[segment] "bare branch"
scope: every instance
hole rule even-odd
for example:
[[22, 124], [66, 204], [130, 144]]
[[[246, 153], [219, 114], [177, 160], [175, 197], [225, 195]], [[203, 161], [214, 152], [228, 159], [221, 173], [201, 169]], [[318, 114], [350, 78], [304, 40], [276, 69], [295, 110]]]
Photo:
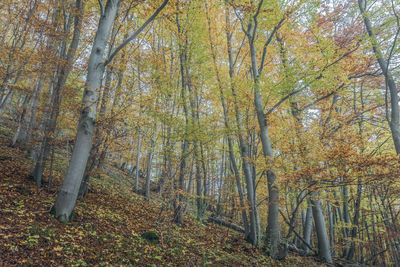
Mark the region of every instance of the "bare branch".
[[164, 0], [164, 1], [160, 6], [153, 14], [150, 18], [147, 19], [139, 29], [128, 38], [119, 46], [118, 46], [105, 62], [104, 65], [105, 66], [111, 62], [112, 60], [122, 48], [124, 48], [126, 45], [137, 37], [149, 23], [153, 21], [156, 17], [167, 4], [169, 0]]
[[319, 102], [323, 100], [328, 98], [334, 94], [342, 88], [344, 87], [344, 83], [342, 83], [338, 88], [332, 91], [326, 95], [323, 96], [317, 99], [311, 103], [299, 109], [299, 110], [304, 111], [304, 110], [309, 108], [313, 106]]
[[293, 91], [281, 99], [270, 109], [269, 110], [266, 114], [267, 117], [270, 114], [277, 108], [286, 100], [291, 96], [292, 96], [300, 92], [305, 89], [304, 86], [303, 88]]
[[282, 25], [285, 19], [285, 17], [284, 16], [274, 28], [269, 37], [264, 45], [263, 50], [263, 52], [258, 73], [261, 74], [263, 70], [265, 62], [267, 50], [268, 45], [270, 44], [275, 34]]

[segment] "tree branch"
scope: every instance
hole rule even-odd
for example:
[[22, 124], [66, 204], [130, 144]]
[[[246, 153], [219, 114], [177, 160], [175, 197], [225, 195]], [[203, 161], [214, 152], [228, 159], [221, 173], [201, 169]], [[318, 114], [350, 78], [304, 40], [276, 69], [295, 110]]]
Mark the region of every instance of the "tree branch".
[[303, 88], [293, 91], [284, 97], [280, 100], [270, 109], [268, 111], [266, 114], [267, 117], [270, 114], [277, 108], [286, 100], [291, 96], [292, 96], [302, 91], [305, 88]]
[[261, 74], [263, 70], [265, 62], [267, 50], [268, 45], [270, 44], [275, 34], [282, 25], [285, 19], [285, 17], [284, 16], [274, 28], [269, 37], [264, 45], [263, 50], [263, 52], [258, 73]]
[[126, 45], [137, 37], [149, 23], [153, 21], [156, 17], [167, 4], [170, 1], [168, 0], [164, 0], [164, 1], [159, 8], [155, 11], [151, 17], [147, 19], [139, 29], [128, 38], [119, 46], [117, 47], [105, 62], [104, 65], [105, 66], [111, 62], [112, 60], [122, 48], [124, 48]]

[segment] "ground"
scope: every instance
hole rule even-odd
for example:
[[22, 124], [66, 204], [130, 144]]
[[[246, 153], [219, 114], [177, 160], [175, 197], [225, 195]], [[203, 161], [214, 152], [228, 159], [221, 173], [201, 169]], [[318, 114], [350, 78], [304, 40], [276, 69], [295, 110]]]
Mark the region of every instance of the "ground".
[[[19, 148], [11, 148], [9, 144], [12, 137], [14, 125], [9, 121], [2, 119], [0, 123], [0, 266], [318, 266], [323, 265], [312, 258], [290, 255], [283, 261], [274, 261], [265, 255], [261, 249], [254, 248], [243, 240], [243, 236], [235, 231], [212, 224], [201, 224], [189, 216], [185, 217], [185, 227], [179, 227], [171, 221], [171, 214], [163, 209], [160, 201], [146, 201], [143, 197], [133, 193], [127, 184], [123, 173], [116, 170], [112, 171], [113, 175], [104, 175], [91, 181], [91, 191], [85, 199], [77, 204], [73, 222], [66, 224], [58, 222], [49, 212], [55, 200], [57, 190], [60, 186], [67, 163], [67, 157], [61, 150], [56, 153], [52, 183], [49, 193], [47, 182], [39, 190], [29, 176], [31, 166], [28, 154]], [[140, 236], [147, 232], [154, 232], [160, 239], [159, 244], [153, 244]]]

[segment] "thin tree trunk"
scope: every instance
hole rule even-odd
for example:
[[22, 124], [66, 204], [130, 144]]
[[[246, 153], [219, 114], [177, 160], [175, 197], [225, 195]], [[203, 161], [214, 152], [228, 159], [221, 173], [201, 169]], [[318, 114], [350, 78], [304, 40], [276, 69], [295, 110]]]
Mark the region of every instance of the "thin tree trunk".
[[53, 145], [51, 153], [50, 168], [49, 172], [48, 185], [47, 192], [50, 193], [53, 173], [53, 167], [54, 159], [55, 149]]
[[[155, 142], [154, 137], [152, 137], [150, 143], [150, 150], [148, 154], [147, 164], [146, 179], [145, 188], [144, 193], [145, 191], [145, 197], [148, 199], [150, 199], [150, 191], [151, 173], [151, 169], [153, 157], [154, 148], [155, 146]], [[154, 134], [156, 131], [156, 125], [154, 128]]]
[[184, 212], [186, 215], [189, 211], [189, 202], [191, 193], [193, 177], [193, 165], [194, 165], [192, 162], [190, 170], [189, 179], [186, 191], [187, 194], [185, 207]]
[[31, 103], [32, 103], [30, 107], [30, 114], [28, 120], [27, 118], [26, 135], [27, 139], [26, 140], [26, 148], [32, 150], [31, 145], [32, 136], [33, 134], [36, 122], [37, 111], [37, 107], [43, 85], [43, 74], [41, 73], [35, 90], [33, 94], [33, 99]]
[[13, 147], [18, 143], [19, 143], [25, 139], [26, 135], [26, 131], [24, 128], [25, 125], [26, 127], [26, 115], [29, 103], [32, 97], [32, 95], [28, 94], [25, 97], [22, 107], [22, 110], [18, 120], [18, 127], [14, 136], [12, 140], [11, 146], [13, 146]]
[[[180, 63], [181, 85], [181, 96], [183, 103], [183, 109], [185, 117], [185, 136], [181, 146], [181, 152], [179, 172], [178, 180], [175, 189], [183, 192], [184, 188], [184, 180], [186, 165], [187, 152], [189, 147], [188, 134], [189, 120], [188, 115], [188, 111], [186, 103], [186, 98], [185, 93], [187, 85], [187, 79], [185, 71], [185, 65], [188, 64], [187, 59], [187, 46], [183, 46], [179, 43], [179, 57]], [[174, 220], [178, 225], [183, 225], [183, 197], [182, 193], [178, 192], [175, 198], [174, 207]], [[179, 15], [177, 15], [176, 19], [178, 31], [180, 34], [184, 34], [181, 28], [180, 24]], [[185, 44], [187, 44], [187, 35], [185, 35]]]
[[[250, 166], [248, 161], [249, 157], [248, 149], [248, 145], [244, 139], [243, 135], [242, 122], [242, 116], [240, 112], [238, 102], [236, 89], [234, 85], [235, 68], [234, 64], [232, 46], [232, 34], [229, 30], [230, 25], [229, 14], [226, 17], [227, 30], [226, 34], [227, 36], [228, 58], [229, 64], [229, 68], [230, 84], [234, 102], [235, 115], [238, 132], [239, 143], [240, 153], [242, 161], [242, 168], [246, 183], [247, 195], [247, 199], [249, 203], [250, 208], [249, 215], [249, 220], [248, 227], [249, 225], [248, 235], [246, 235], [246, 239], [254, 245], [258, 245], [257, 227], [256, 223], [257, 223], [255, 214], [254, 209], [255, 211], [256, 206], [254, 202], [254, 187], [252, 179], [251, 174]], [[237, 183], [238, 186], [241, 183]], [[237, 182], [237, 175], [236, 180]], [[228, 14], [228, 8], [227, 11]]]
[[328, 202], [328, 211], [329, 229], [329, 237], [330, 241], [331, 255], [334, 256], [335, 256], [336, 252], [335, 251], [335, 237], [334, 226], [335, 228], [334, 222], [332, 206], [330, 202]]
[[[349, 237], [349, 229], [348, 227], [351, 222], [350, 221], [350, 217], [348, 205], [348, 192], [347, 187], [348, 186], [344, 185], [342, 186], [342, 190], [343, 210], [343, 214], [344, 218], [345, 226], [343, 230], [345, 232], [345, 236], [348, 237]], [[345, 246], [343, 250], [343, 254], [342, 256], [343, 258], [347, 258], [349, 252], [350, 246], [348, 238], [346, 238], [345, 241]]]
[[[311, 202], [309, 198], [307, 198], [307, 203], [306, 214], [303, 229], [303, 238], [307, 244], [310, 244], [312, 228], [312, 207]], [[306, 253], [308, 253], [309, 249], [306, 245], [305, 246], [303, 243], [302, 248]]]
[[[61, 52], [64, 55], [66, 62], [62, 67], [61, 65], [56, 77], [57, 81], [52, 93], [50, 114], [49, 119], [46, 123], [44, 136], [42, 142], [39, 157], [34, 170], [33, 177], [36, 182], [38, 187], [40, 187], [44, 170], [46, 165], [47, 158], [50, 151], [50, 147], [53, 146], [52, 141], [56, 131], [57, 119], [59, 115], [62, 98], [62, 93], [64, 89], [67, 79], [72, 68], [73, 62], [79, 42], [80, 36], [80, 32], [83, 16], [84, 4], [81, 3], [81, 0], [77, 0], [75, 6], [79, 13], [75, 17], [73, 38], [67, 53]], [[69, 25], [72, 21], [71, 17], [69, 17], [65, 31], [69, 32]], [[65, 51], [66, 41], [63, 41], [62, 45], [62, 51]]]
[[[232, 139], [230, 135], [230, 122], [228, 116], [228, 111], [225, 103], [225, 99], [222, 84], [220, 77], [219, 72], [217, 65], [217, 60], [214, 45], [212, 41], [210, 16], [209, 16], [207, 6], [206, 6], [210, 43], [215, 70], [219, 88], [221, 103], [223, 110], [225, 127], [228, 132], [227, 140], [229, 152], [229, 158], [233, 171], [239, 196], [240, 205], [243, 223], [245, 231], [245, 237], [247, 238], [249, 235], [249, 227], [247, 215], [245, 208], [244, 197], [239, 170], [237, 166], [233, 148]], [[227, 29], [227, 38], [228, 46], [230, 46], [231, 39], [230, 36], [229, 29]], [[226, 17], [226, 26], [229, 27], [230, 23], [229, 15], [227, 12]], [[232, 68], [233, 63], [230, 59], [230, 68]]]

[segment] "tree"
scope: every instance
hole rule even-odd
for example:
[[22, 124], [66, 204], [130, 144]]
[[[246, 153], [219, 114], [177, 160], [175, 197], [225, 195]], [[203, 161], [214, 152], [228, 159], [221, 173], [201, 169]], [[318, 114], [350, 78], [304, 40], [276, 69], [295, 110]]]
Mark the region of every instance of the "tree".
[[94, 133], [94, 125], [96, 117], [96, 105], [98, 97], [98, 90], [105, 67], [123, 47], [136, 37], [158, 14], [167, 4], [169, 0], [165, 0], [162, 4], [148, 20], [133, 34], [118, 47], [114, 51], [106, 61], [103, 61], [104, 52], [121, 0], [108, 0], [103, 8], [103, 1], [99, 1], [101, 9], [100, 17], [96, 34], [91, 51], [88, 66], [88, 71], [85, 89], [82, 101], [83, 109], [79, 121], [74, 148], [68, 170], [62, 186], [54, 205], [54, 212], [57, 219], [64, 222], [69, 221], [72, 212], [75, 206], [80, 186], [82, 180], [92, 143], [92, 137]]

